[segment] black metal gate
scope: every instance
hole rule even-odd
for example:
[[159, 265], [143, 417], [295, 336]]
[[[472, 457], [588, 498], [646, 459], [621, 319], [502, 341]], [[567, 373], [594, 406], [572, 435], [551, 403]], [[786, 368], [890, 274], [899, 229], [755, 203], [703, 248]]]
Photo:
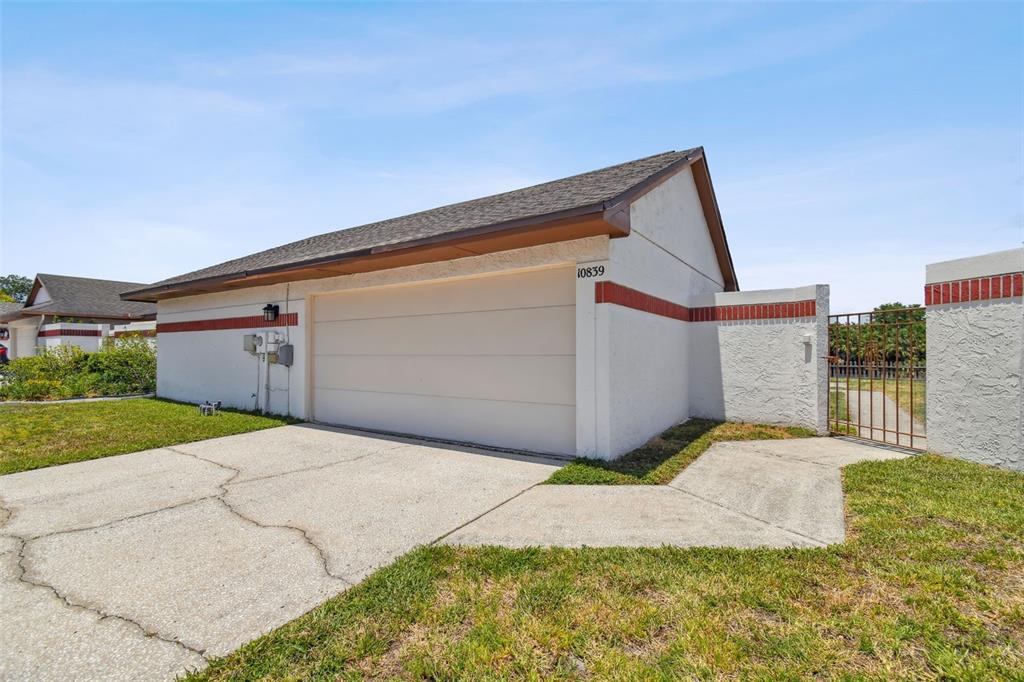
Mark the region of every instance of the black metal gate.
[[924, 307], [881, 307], [873, 311], [829, 316], [829, 427], [832, 434], [852, 436], [918, 450], [927, 449], [925, 376], [926, 370]]

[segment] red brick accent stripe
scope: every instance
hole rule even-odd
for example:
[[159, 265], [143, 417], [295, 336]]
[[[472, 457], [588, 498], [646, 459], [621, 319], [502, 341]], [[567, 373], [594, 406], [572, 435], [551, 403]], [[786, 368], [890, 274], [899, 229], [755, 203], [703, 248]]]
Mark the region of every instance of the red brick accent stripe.
[[816, 300], [804, 300], [802, 301], [781, 303], [749, 304], [706, 307], [691, 309], [691, 321], [699, 322], [708, 321], [736, 321], [770, 319], [789, 319], [816, 316]]
[[595, 283], [595, 303], [611, 303], [661, 316], [683, 321], [690, 321], [690, 312], [687, 307], [608, 281], [603, 281]]
[[102, 332], [98, 330], [72, 329], [49, 329], [38, 332], [37, 337], [44, 337], [75, 336], [84, 337], [97, 337], [102, 336]]
[[1018, 272], [990, 276], [929, 284], [925, 284], [924, 297], [926, 306], [1024, 296], [1024, 273]]
[[166, 333], [241, 329], [270, 328], [289, 326], [298, 326], [298, 313], [288, 313], [279, 316], [275, 322], [265, 322], [262, 315], [227, 318], [158, 323], [156, 333]]
[[812, 317], [816, 314], [816, 302], [812, 300], [784, 303], [752, 304], [690, 308], [608, 281], [602, 281], [595, 284], [595, 302], [599, 304], [604, 303], [611, 303], [653, 314], [689, 322], [756, 320], [763, 319], [782, 319]]

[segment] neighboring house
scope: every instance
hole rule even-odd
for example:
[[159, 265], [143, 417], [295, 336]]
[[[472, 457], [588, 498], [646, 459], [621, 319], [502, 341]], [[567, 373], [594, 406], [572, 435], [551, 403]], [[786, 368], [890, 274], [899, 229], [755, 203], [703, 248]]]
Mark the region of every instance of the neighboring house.
[[[6, 355], [7, 359], [12, 359], [14, 356], [14, 347], [16, 339], [16, 335], [12, 329], [4, 324], [3, 320], [8, 316], [15, 316], [19, 310], [23, 307], [23, 304], [16, 302], [4, 302], [0, 301], [0, 347], [6, 350]], [[4, 353], [0, 352], [0, 356], [5, 355]]]
[[[539, 452], [611, 458], [630, 450], [667, 427], [691, 416], [687, 304], [696, 296], [738, 288], [703, 149], [669, 152], [544, 184], [308, 238], [146, 286], [122, 295], [124, 299], [158, 304], [158, 395], [185, 401], [219, 400], [234, 407], [264, 409], [318, 422]], [[265, 364], [242, 337], [271, 331], [264, 342], [292, 346], [293, 364]]]
[[155, 331], [156, 305], [123, 300], [119, 297], [122, 292], [144, 286], [140, 283], [93, 279], [40, 273], [36, 276], [25, 304], [0, 304], [0, 342], [7, 346], [11, 359], [35, 354], [37, 349], [61, 345], [76, 345], [88, 351], [95, 351], [100, 347], [103, 337], [115, 335], [129, 328], [151, 336]]

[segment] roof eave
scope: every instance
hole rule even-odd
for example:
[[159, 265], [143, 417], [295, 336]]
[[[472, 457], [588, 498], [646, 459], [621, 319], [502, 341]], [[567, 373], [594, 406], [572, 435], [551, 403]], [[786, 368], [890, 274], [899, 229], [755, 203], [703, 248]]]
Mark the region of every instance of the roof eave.
[[[681, 158], [611, 199], [557, 212], [527, 217], [430, 237], [374, 247], [358, 251], [196, 279], [185, 282], [149, 287], [122, 293], [122, 300], [153, 302], [166, 299], [278, 282], [332, 276], [328, 274], [307, 274], [313, 268], [335, 266], [359, 261], [408, 253], [418, 250], [437, 249], [469, 240], [497, 237], [504, 233], [539, 232], [566, 221], [590, 219], [603, 228], [597, 234], [606, 234], [612, 238], [628, 236], [630, 232], [630, 207], [633, 202], [685, 168], [691, 168], [726, 290], [735, 291], [739, 288], [718, 205], [707, 164], [703, 147], [697, 147]], [[562, 242], [565, 238], [553, 238], [544, 243]], [[296, 276], [290, 280], [285, 274], [295, 272]], [[272, 282], [268, 277], [279, 274]], [[394, 265], [377, 268], [401, 267]]]
[[687, 155], [634, 186], [606, 204], [606, 214], [628, 230], [629, 226], [630, 205], [635, 201], [685, 168], [691, 168], [704, 216], [713, 244], [726, 291], [738, 291], [739, 287], [719, 208], [707, 164], [704, 148], [700, 146], [691, 150]]
[[157, 318], [155, 313], [143, 315], [121, 314], [106, 314], [93, 312], [71, 311], [63, 311], [51, 309], [43, 310], [26, 310], [20, 311], [21, 315], [38, 317], [47, 316], [67, 317], [90, 318], [109, 320], [151, 320]]
[[[344, 254], [328, 256], [198, 279], [184, 282], [146, 288], [121, 294], [122, 300], [152, 302], [163, 299], [203, 293], [199, 289], [215, 290], [219, 287], [227, 288], [226, 283], [234, 283], [269, 275], [310, 270], [314, 267], [322, 267], [409, 253], [419, 250], [436, 249], [469, 241], [527, 233], [538, 233], [576, 221], [594, 223], [593, 235], [604, 234], [614, 238], [628, 236], [629, 230], [628, 223], [624, 225], [608, 214], [608, 202], [598, 202], [577, 208], [477, 227], [440, 235], [374, 247]], [[564, 239], [554, 238], [547, 241], [541, 240], [537, 243], [553, 243]], [[260, 286], [257, 281], [250, 286]], [[299, 276], [296, 280], [308, 278]]]

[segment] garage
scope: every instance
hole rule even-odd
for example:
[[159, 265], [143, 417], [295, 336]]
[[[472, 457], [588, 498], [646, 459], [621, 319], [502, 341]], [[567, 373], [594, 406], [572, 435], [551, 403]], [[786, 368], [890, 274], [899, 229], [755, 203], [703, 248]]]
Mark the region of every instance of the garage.
[[702, 408], [703, 416], [720, 414], [713, 389], [720, 384], [716, 337], [707, 337], [710, 360], [690, 363], [691, 337], [698, 333], [689, 318], [691, 300], [738, 288], [702, 148], [667, 152], [536, 185], [307, 237], [120, 294], [124, 300], [157, 303], [157, 396], [188, 402], [219, 401], [223, 406], [291, 416], [307, 421], [494, 447], [613, 460]]
[[575, 455], [575, 268], [560, 267], [541, 270], [332, 293], [312, 298], [312, 415], [319, 422], [548, 453]]

